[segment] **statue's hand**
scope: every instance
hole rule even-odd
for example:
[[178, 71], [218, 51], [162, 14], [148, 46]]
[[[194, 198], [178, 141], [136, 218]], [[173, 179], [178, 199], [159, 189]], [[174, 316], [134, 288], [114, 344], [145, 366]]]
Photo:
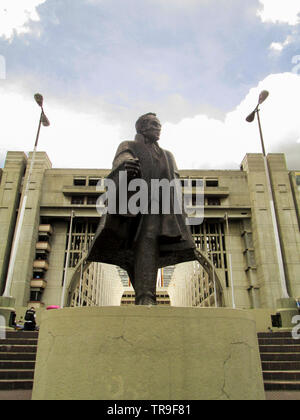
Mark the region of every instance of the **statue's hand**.
[[141, 176], [141, 170], [139, 160], [136, 158], [125, 160], [123, 164], [124, 170], [126, 170], [128, 174], [128, 178], [132, 179], [133, 178], [137, 178]]

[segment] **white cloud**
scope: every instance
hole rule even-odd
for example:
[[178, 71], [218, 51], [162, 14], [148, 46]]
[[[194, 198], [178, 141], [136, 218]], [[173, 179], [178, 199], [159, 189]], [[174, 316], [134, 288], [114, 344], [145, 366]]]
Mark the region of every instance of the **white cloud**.
[[292, 36], [288, 36], [285, 41], [281, 43], [279, 42], [274, 42], [270, 45], [270, 49], [276, 52], [280, 52], [287, 46], [294, 41]]
[[[287, 152], [287, 160], [289, 163], [289, 153], [300, 170], [300, 121], [299, 117], [300, 101], [300, 76], [290, 73], [270, 75], [253, 88], [239, 105], [225, 116], [224, 120], [207, 117], [203, 112], [192, 118], [185, 118], [177, 123], [166, 122], [162, 111], [158, 116], [164, 121], [160, 145], [173, 153], [180, 169], [198, 168], [225, 169], [238, 169], [246, 153], [261, 153], [261, 149], [257, 121], [250, 124], [244, 120], [256, 106], [259, 94], [264, 89], [269, 90], [270, 96], [261, 107], [261, 118], [267, 152]], [[98, 106], [96, 112], [75, 110], [66, 103], [45, 97], [45, 111], [51, 123], [49, 128], [42, 127], [38, 149], [47, 152], [54, 167], [93, 168], [110, 168], [118, 145], [121, 141], [133, 138], [135, 120], [131, 121], [132, 133], [128, 137], [128, 124], [110, 122], [104, 117], [103, 108]], [[2, 141], [0, 147], [0, 159], [4, 150], [20, 150], [28, 152], [33, 148], [39, 116], [39, 109], [32, 97], [25, 96], [17, 86], [9, 87], [7, 81], [0, 89], [0, 112], [3, 117], [0, 126], [0, 137]]]
[[257, 13], [263, 22], [281, 23], [286, 23], [292, 26], [294, 26], [300, 23], [299, 12], [300, 14], [300, 4], [299, 0], [259, 0], [262, 6], [262, 7]]
[[29, 21], [39, 21], [40, 19], [36, 9], [39, 5], [43, 4], [47, 0], [1, 0], [0, 19], [0, 37], [3, 37], [7, 39], [13, 39], [14, 33], [19, 34], [26, 33], [30, 31], [29, 27], [27, 26]]
[[[278, 151], [279, 146], [281, 152], [285, 152], [283, 145], [296, 145], [300, 135], [300, 122], [299, 118], [300, 98], [300, 76], [289, 73], [271, 75], [259, 83], [257, 87], [252, 89], [237, 108], [227, 114], [224, 121], [209, 118], [204, 115], [199, 115], [193, 118], [187, 118], [176, 124], [166, 123], [163, 127], [161, 142], [163, 146], [174, 152], [178, 165], [181, 169], [196, 168], [238, 168], [246, 153], [261, 153], [260, 141], [257, 122], [248, 123], [244, 120], [256, 106], [259, 94], [263, 90], [269, 90], [270, 95], [266, 102], [261, 106], [261, 118], [267, 152]], [[300, 145], [299, 147], [299, 163], [300, 169]], [[289, 163], [289, 155], [286, 159]]]
[[[93, 167], [97, 168], [110, 167], [116, 147], [120, 141], [119, 127], [115, 125], [108, 125], [102, 116], [101, 112], [91, 114], [74, 110], [65, 103], [45, 97], [44, 102], [45, 113], [50, 121], [50, 127], [42, 127], [38, 147], [39, 151], [46, 151], [54, 167]], [[1, 143], [0, 148], [0, 159], [4, 150], [16, 150], [28, 152], [33, 149], [40, 115], [40, 109], [32, 97], [25, 94], [16, 86], [8, 87], [6, 82], [0, 90], [0, 112], [3, 117], [1, 121], [0, 132]]]

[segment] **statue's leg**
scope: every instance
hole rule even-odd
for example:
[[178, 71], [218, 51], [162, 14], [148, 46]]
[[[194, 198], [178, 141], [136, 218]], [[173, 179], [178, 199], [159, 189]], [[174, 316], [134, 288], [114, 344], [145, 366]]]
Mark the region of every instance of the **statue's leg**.
[[139, 242], [136, 247], [134, 271], [134, 286], [136, 297], [135, 301], [136, 305], [143, 305], [156, 304], [156, 286], [158, 267], [158, 259], [159, 251], [157, 239], [144, 237]]

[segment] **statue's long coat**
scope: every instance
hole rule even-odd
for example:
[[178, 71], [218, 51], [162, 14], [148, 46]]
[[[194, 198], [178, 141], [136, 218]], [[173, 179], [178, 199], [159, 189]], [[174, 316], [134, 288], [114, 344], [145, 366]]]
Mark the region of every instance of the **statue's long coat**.
[[[92, 244], [87, 257], [87, 261], [101, 262], [121, 266], [124, 270], [132, 269], [134, 262], [134, 244], [148, 233], [143, 228], [143, 218], [152, 216], [140, 214], [134, 217], [119, 215], [107, 214], [102, 216]], [[134, 141], [126, 141], [120, 144], [113, 163], [113, 168], [108, 178], [113, 179], [118, 187], [119, 172], [124, 169], [123, 162], [131, 157], [139, 159], [141, 171], [141, 177], [147, 184], [150, 192], [151, 179], [166, 179], [170, 182], [179, 176], [173, 155], [167, 151], [155, 146], [159, 152], [159, 165], [152, 150], [146, 144], [143, 136], [138, 134]], [[171, 214], [169, 215], [156, 215], [150, 219], [156, 224], [154, 231], [159, 226], [158, 240], [160, 244], [159, 249], [159, 267], [163, 267], [189, 261], [195, 260], [195, 245], [189, 228], [186, 224], [186, 214]]]

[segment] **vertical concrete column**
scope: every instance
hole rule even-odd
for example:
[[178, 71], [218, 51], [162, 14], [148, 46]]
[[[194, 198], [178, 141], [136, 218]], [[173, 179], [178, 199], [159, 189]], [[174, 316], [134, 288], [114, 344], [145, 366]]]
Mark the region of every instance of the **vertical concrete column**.
[[293, 171], [289, 173], [290, 181], [293, 195], [295, 208], [297, 216], [299, 228], [299, 232], [300, 230], [300, 187], [298, 184], [297, 186], [297, 182], [296, 178], [298, 173], [300, 176], [300, 172], [297, 172]]
[[[33, 262], [35, 258], [35, 249], [38, 233], [38, 229], [40, 221], [40, 202], [42, 193], [43, 181], [45, 170], [51, 168], [51, 163], [46, 153], [44, 152], [37, 152], [29, 189], [29, 193], [27, 202], [25, 212], [15, 265], [14, 272], [14, 276], [11, 291], [12, 296], [15, 297], [17, 306], [27, 306], [30, 296], [30, 283], [32, 278], [33, 266]], [[24, 192], [28, 174], [32, 154], [29, 154], [29, 161], [27, 165], [27, 169], [23, 185], [22, 196]]]
[[247, 172], [252, 214], [252, 221], [253, 239], [257, 268], [257, 282], [260, 288], [260, 299], [262, 307], [271, 308], [276, 308], [276, 301], [282, 297], [282, 292], [281, 288], [275, 241], [274, 231], [272, 221], [270, 205], [270, 200], [264, 162], [262, 154], [247, 154], [243, 162], [243, 169]]
[[53, 230], [53, 234], [51, 240], [51, 251], [49, 259], [49, 269], [46, 275], [45, 279], [47, 282], [47, 286], [43, 294], [43, 299], [42, 299], [46, 306], [55, 305], [60, 305], [61, 300], [62, 286], [62, 282], [64, 270], [64, 263], [66, 246], [68, 227], [67, 221], [62, 220], [56, 222], [52, 224]]
[[274, 197], [275, 206], [280, 234], [284, 265], [288, 290], [291, 298], [300, 296], [300, 234], [292, 188], [284, 154], [268, 154], [268, 160]]
[[12, 243], [16, 220], [17, 214], [17, 209], [19, 204], [21, 185], [26, 165], [27, 159], [23, 152], [8, 152], [6, 158], [5, 165], [2, 173], [2, 177], [0, 187], [0, 256], [0, 295], [4, 291], [7, 272]]

